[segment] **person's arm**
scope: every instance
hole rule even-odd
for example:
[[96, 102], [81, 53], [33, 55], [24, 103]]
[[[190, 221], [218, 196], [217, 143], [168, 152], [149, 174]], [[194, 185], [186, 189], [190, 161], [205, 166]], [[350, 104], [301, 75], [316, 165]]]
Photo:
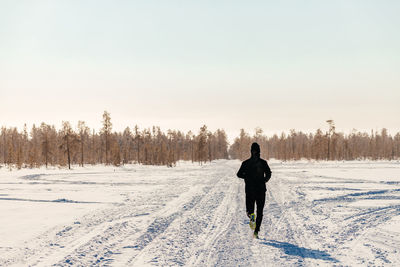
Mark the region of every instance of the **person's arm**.
[[246, 176], [245, 168], [243, 163], [242, 163], [240, 168], [238, 172], [237, 173], [237, 177], [244, 179]]
[[265, 162], [266, 166], [265, 171], [265, 182], [268, 182], [270, 180], [272, 172], [271, 171], [269, 166], [267, 162]]

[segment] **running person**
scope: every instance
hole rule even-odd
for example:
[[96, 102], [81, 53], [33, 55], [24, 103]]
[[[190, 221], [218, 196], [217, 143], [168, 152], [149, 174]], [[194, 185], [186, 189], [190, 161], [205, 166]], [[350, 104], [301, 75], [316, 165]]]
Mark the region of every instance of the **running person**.
[[[246, 209], [247, 215], [250, 219], [250, 226], [254, 231], [254, 237], [258, 239], [258, 233], [260, 229], [261, 224], [263, 215], [263, 210], [265, 202], [266, 182], [268, 182], [271, 176], [271, 171], [266, 160], [260, 158], [260, 146], [256, 143], [251, 144], [251, 157], [243, 162], [237, 174], [238, 178], [243, 178], [245, 182], [246, 204]], [[255, 202], [257, 206], [257, 212], [256, 217], [254, 213], [255, 208]]]

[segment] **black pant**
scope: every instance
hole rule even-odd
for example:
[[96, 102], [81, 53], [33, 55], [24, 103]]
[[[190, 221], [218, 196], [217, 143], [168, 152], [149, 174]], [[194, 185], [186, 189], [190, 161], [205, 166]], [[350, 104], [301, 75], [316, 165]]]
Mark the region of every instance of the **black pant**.
[[263, 210], [265, 202], [265, 192], [252, 192], [248, 190], [246, 190], [246, 209], [248, 214], [250, 214], [254, 213], [255, 207], [255, 202], [257, 206], [256, 222], [256, 225], [255, 232], [259, 232], [263, 216]]

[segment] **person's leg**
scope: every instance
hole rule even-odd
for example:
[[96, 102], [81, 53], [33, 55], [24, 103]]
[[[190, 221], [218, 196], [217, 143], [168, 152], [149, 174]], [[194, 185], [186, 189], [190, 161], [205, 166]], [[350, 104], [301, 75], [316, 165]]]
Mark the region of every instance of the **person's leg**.
[[254, 193], [250, 192], [246, 190], [246, 210], [248, 218], [253, 212], [254, 214], [255, 204], [255, 197]]
[[260, 194], [259, 192], [256, 197], [257, 212], [256, 221], [256, 225], [255, 232], [259, 232], [263, 216], [263, 211], [265, 203], [265, 193]]

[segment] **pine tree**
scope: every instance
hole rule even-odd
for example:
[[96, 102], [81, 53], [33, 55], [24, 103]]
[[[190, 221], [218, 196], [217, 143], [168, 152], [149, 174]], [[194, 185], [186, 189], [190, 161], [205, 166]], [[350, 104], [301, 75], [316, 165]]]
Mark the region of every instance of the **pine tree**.
[[109, 158], [108, 153], [109, 155], [110, 141], [110, 136], [112, 128], [112, 126], [110, 114], [106, 111], [104, 111], [103, 115], [103, 119], [102, 124], [103, 122], [103, 129], [102, 127], [101, 132], [104, 136], [105, 142], [105, 160], [107, 166], [109, 163]]
[[141, 139], [141, 135], [139, 129], [139, 128], [136, 124], [134, 128], [135, 133], [135, 137], [134, 138], [136, 142], [136, 159], [138, 164], [140, 164], [140, 151]]
[[83, 168], [84, 164], [84, 149], [86, 142], [87, 142], [90, 129], [86, 125], [84, 121], [78, 121], [78, 122], [79, 139], [78, 140], [80, 144], [80, 164]]

